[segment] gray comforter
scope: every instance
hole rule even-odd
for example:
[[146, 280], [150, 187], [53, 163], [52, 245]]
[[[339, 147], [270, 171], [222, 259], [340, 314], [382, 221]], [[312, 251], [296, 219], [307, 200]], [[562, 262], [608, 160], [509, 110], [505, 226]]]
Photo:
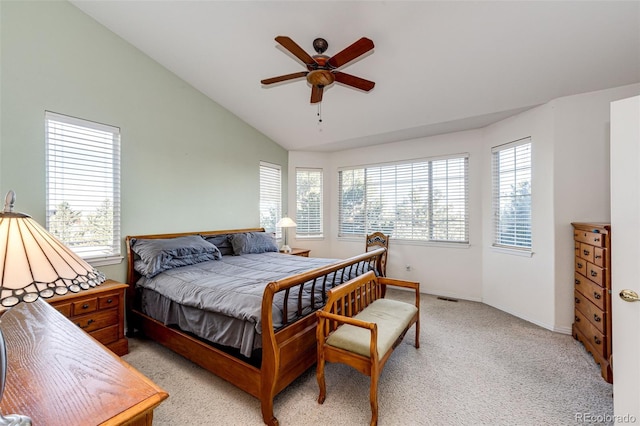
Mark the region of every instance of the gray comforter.
[[[157, 319], [167, 324], [174, 322], [182, 328], [214, 342], [238, 347], [244, 355], [250, 356], [252, 350], [260, 346], [261, 320], [261, 308], [264, 290], [268, 283], [283, 278], [336, 262], [336, 259], [309, 258], [270, 252], [259, 254], [247, 254], [239, 256], [224, 256], [219, 260], [214, 260], [168, 270], [152, 278], [141, 278], [136, 285], [162, 295], [170, 301], [170, 308], [175, 311], [170, 314], [158, 312], [157, 307], [142, 308]], [[311, 298], [320, 303], [322, 296], [322, 288], [320, 284], [312, 295], [310, 283], [302, 291], [301, 299], [305, 309], [303, 313], [310, 312]], [[274, 301], [273, 321], [276, 329], [283, 324], [283, 294], [279, 293]], [[299, 287], [292, 289], [289, 296], [288, 313], [290, 318], [297, 313]], [[212, 312], [215, 320], [205, 325], [206, 320], [198, 312]], [[180, 310], [179, 315], [187, 314], [186, 318], [176, 319], [176, 309]], [[219, 320], [224, 317], [229, 317], [228, 324], [224, 325]], [[143, 304], [149, 304], [150, 298], [143, 298]]]

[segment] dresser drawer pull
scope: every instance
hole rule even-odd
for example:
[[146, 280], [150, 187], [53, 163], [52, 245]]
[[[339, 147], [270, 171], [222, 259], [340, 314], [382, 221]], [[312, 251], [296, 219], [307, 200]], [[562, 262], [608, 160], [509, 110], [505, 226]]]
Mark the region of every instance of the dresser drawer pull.
[[89, 308], [89, 304], [83, 304], [82, 307], [82, 309], [87, 309]]
[[595, 321], [597, 322], [601, 322], [601, 318], [596, 314], [593, 315]]
[[600, 345], [602, 342], [600, 338], [598, 336], [594, 336], [594, 343], [598, 345]]
[[577, 265], [578, 269], [582, 269], [583, 266], [582, 263], [577, 263]]
[[590, 274], [592, 277], [596, 277], [598, 275], [596, 271], [592, 270], [591, 269]]
[[595, 292], [593, 294], [595, 299], [599, 299], [597, 300], [601, 299], [601, 295], [599, 293]]
[[578, 303], [580, 303], [580, 299], [576, 297], [575, 296], [575, 301], [576, 305]]
[[580, 318], [577, 316], [575, 316], [575, 320], [576, 324], [578, 322], [580, 322]]
[[603, 257], [600, 255], [595, 255], [595, 259], [600, 259]]
[[114, 299], [110, 298], [105, 301], [109, 304], [110, 304], [114, 301], [112, 300]]
[[583, 254], [586, 256], [588, 256], [590, 252], [591, 251], [585, 250], [583, 248]]
[[580, 280], [579, 279], [575, 279], [575, 284], [578, 285], [580, 284]]
[[77, 324], [80, 328], [84, 329], [88, 327], [94, 322], [96, 321], [94, 319], [90, 319], [86, 322], [88, 323], [84, 326], [83, 326], [79, 324]]
[[594, 242], [599, 242], [600, 240], [600, 238], [599, 237], [595, 237], [594, 240]]

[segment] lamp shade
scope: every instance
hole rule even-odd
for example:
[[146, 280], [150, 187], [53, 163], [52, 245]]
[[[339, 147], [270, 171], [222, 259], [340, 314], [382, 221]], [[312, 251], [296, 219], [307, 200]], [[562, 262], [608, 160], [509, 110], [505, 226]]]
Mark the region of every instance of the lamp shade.
[[39, 296], [47, 298], [57, 294], [64, 294], [69, 291], [78, 292], [100, 284], [105, 281], [105, 276], [90, 265], [48, 232], [29, 216], [25, 214], [12, 212], [14, 195], [11, 190], [8, 194], [4, 212], [0, 213], [0, 304], [7, 308], [23, 301], [30, 302], [36, 300]]
[[292, 219], [287, 216], [286, 216], [282, 218], [276, 223], [276, 227], [286, 228], [287, 227], [296, 227], [297, 225]]

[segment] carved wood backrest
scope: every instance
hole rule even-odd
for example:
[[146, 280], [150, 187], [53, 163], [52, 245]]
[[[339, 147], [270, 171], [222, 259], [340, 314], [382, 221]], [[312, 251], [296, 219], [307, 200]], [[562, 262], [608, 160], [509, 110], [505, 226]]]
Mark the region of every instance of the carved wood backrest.
[[388, 249], [381, 258], [380, 265], [380, 272], [381, 276], [386, 277], [386, 267], [390, 236], [385, 234], [381, 232], [375, 232], [366, 236], [366, 241], [365, 251], [370, 251], [382, 247]]

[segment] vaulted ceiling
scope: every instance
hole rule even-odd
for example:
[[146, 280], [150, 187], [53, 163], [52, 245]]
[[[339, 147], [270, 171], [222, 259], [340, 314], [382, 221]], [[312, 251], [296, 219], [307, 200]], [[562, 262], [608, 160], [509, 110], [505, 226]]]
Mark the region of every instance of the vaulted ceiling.
[[[73, 4], [225, 108], [288, 150], [331, 151], [481, 127], [558, 97], [640, 82], [640, 2], [634, 1], [423, 1], [138, 1], [72, 0]], [[260, 85], [262, 79], [305, 70], [303, 64], [273, 40], [278, 35], [288, 36], [310, 54], [314, 54], [312, 41], [320, 36], [330, 43], [326, 55], [331, 56], [363, 36], [374, 40], [375, 50], [340, 69], [376, 83], [374, 90], [364, 92], [336, 83], [326, 88], [321, 106], [322, 124], [318, 118], [319, 106], [310, 104], [310, 86], [303, 78], [269, 86]]]

